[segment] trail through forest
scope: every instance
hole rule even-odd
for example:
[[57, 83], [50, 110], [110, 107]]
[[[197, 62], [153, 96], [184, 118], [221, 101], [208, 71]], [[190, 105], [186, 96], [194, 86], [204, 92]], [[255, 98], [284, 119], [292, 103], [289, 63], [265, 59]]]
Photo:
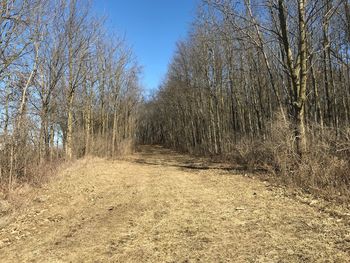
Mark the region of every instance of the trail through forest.
[[124, 160], [112, 161], [92, 158], [79, 161], [45, 186], [36, 190], [21, 210], [0, 216], [0, 248], [1, 262], [350, 262], [350, 235], [349, 220], [325, 211], [287, 195], [279, 187], [272, 187], [269, 183], [251, 178], [237, 167], [232, 171], [222, 164], [211, 163], [157, 147], [143, 146], [140, 152]]

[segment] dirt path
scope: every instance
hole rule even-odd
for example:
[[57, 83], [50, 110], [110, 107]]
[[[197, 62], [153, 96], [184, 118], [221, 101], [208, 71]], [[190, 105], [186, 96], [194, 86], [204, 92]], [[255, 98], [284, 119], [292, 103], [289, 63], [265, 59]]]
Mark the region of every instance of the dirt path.
[[0, 262], [350, 262], [350, 227], [345, 221], [288, 197], [260, 181], [219, 169], [191, 169], [195, 167], [211, 166], [200, 161], [159, 148], [144, 147], [142, 152], [125, 161], [108, 161], [97, 159], [90, 159], [77, 162], [75, 166], [67, 170], [57, 179], [35, 193], [36, 197], [26, 205], [24, 209], [15, 213], [11, 219], [0, 218]]

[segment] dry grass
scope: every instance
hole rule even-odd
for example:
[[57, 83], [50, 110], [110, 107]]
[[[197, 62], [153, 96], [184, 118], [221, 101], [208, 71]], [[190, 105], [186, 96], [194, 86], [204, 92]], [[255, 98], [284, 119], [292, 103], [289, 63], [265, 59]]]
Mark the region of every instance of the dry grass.
[[335, 131], [331, 129], [326, 129], [320, 130], [320, 127], [314, 126], [310, 127], [308, 132], [309, 148], [302, 161], [293, 149], [294, 142], [293, 133], [288, 123], [283, 122], [280, 118], [270, 124], [271, 129], [271, 133], [268, 139], [264, 141], [260, 140], [242, 140], [236, 147], [237, 151], [233, 156], [235, 161], [242, 164], [248, 169], [259, 167], [268, 171], [270, 175], [276, 175], [270, 178], [272, 181], [277, 180], [282, 183], [302, 189], [306, 192], [311, 193], [324, 198], [344, 202], [350, 202], [350, 130], [345, 130], [340, 134], [336, 135]]
[[[26, 185], [36, 187], [46, 183], [54, 176], [57, 174], [57, 170], [63, 165], [70, 165], [72, 161], [74, 161], [87, 156], [94, 156], [104, 158], [122, 158], [127, 155], [129, 155], [135, 151], [135, 141], [129, 138], [123, 139], [118, 137], [114, 153], [112, 153], [112, 146], [110, 142], [111, 134], [103, 138], [99, 135], [95, 138], [91, 138], [91, 143], [89, 152], [86, 152], [84, 133], [80, 132], [76, 132], [74, 135], [74, 149], [73, 147], [74, 156], [72, 160], [66, 160], [63, 149], [53, 149], [52, 161], [49, 156], [40, 161], [39, 148], [29, 145], [25, 145], [23, 149], [18, 146], [17, 153], [11, 152], [12, 144], [1, 145], [4, 147], [0, 147], [0, 197], [7, 194], [15, 195], [18, 188], [26, 187]], [[12, 166], [10, 165], [12, 161]]]
[[219, 169], [190, 169], [186, 167], [196, 167], [200, 160], [157, 147], [143, 147], [142, 152], [123, 161], [109, 161], [93, 158], [78, 161], [71, 167], [62, 172], [60, 177], [33, 193], [32, 197], [20, 211], [15, 211], [12, 218], [0, 230], [0, 250], [2, 262], [348, 262], [350, 258], [350, 236], [348, 220], [319, 210], [285, 195], [282, 189], [272, 187], [266, 183]]
[[10, 185], [9, 187], [8, 174], [5, 175], [0, 182], [0, 198], [2, 194], [3, 196], [16, 195], [20, 189], [30, 187], [39, 187], [49, 182], [51, 178], [55, 176], [62, 165], [64, 160], [57, 160], [54, 162], [46, 162], [40, 163], [34, 162], [26, 165], [25, 170], [25, 174], [19, 176], [15, 174], [12, 179], [11, 187]]

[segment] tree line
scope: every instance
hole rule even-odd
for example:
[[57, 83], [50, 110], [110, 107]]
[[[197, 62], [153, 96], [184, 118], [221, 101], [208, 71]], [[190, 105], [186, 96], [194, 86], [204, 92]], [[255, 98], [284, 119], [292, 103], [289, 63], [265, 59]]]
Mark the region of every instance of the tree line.
[[[350, 146], [350, 4], [348, 0], [234, 0], [203, 0], [199, 8], [198, 14], [186, 39], [179, 42], [165, 81], [154, 95], [144, 106], [144, 114], [140, 122], [139, 141], [146, 143], [159, 143], [185, 152], [210, 155], [228, 155], [237, 152], [238, 144], [244, 141], [272, 142], [271, 150], [274, 155], [266, 158], [279, 158], [287, 153], [293, 159], [288, 169], [315, 154], [315, 147], [322, 142], [327, 154], [341, 158], [349, 166]], [[350, 182], [344, 169], [344, 175], [340, 180]], [[279, 131], [283, 138], [273, 141]], [[253, 153], [257, 144], [250, 143]], [[266, 144], [261, 151], [268, 151]], [[255, 159], [261, 158], [255, 154]], [[322, 162], [320, 155], [318, 161]]]
[[38, 171], [37, 167], [44, 164], [55, 162], [59, 159], [72, 159], [91, 154], [102, 156], [113, 156], [132, 147], [134, 138], [140, 94], [139, 76], [140, 70], [132, 51], [124, 39], [118, 36], [111, 37], [104, 25], [104, 19], [92, 13], [89, 2], [76, 0], [0, 0], [0, 7], [0, 135], [0, 182], [11, 188], [17, 179], [25, 178]]

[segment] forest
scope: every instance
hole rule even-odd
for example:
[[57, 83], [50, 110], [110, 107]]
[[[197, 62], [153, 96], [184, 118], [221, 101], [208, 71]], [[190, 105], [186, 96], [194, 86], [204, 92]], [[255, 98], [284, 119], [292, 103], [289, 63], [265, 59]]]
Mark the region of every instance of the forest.
[[348, 0], [239, 0], [203, 0], [199, 2], [196, 16], [186, 38], [178, 41], [176, 50], [164, 81], [151, 97], [145, 98], [140, 84], [141, 68], [126, 40], [119, 36], [111, 36], [106, 31], [104, 18], [94, 15], [89, 5], [77, 0], [1, 0], [0, 23], [1, 33], [0, 52], [0, 186], [10, 191], [15, 185], [24, 181], [36, 182], [59, 163], [91, 155], [113, 158], [132, 152], [141, 144], [161, 145], [178, 151], [243, 164], [247, 169], [262, 168], [284, 182], [293, 184], [312, 192], [323, 192], [348, 196], [350, 185], [350, 25], [350, 4]]
[[140, 68], [131, 49], [122, 37], [108, 35], [105, 29], [103, 18], [94, 16], [87, 1], [45, 0], [1, 0], [0, 19], [1, 36], [0, 49], [1, 128], [0, 143], [0, 184], [5, 188], [11, 189], [16, 182], [40, 180], [51, 168], [53, 164], [90, 155], [105, 157], [115, 156], [128, 150], [133, 142], [136, 124], [137, 108], [140, 102], [141, 92], [139, 81]]
[[[0, 0], [0, 262], [98, 262], [173, 263], [208, 262], [263, 263], [350, 262], [350, 0], [55, 0]], [[148, 55], [156, 68], [163, 68], [158, 87], [150, 87], [150, 61], [143, 60]], [[117, 23], [124, 24], [131, 34], [117, 34]], [[110, 18], [101, 14], [101, 7], [108, 7]], [[185, 14], [191, 6], [195, 8], [191, 14]]]
[[141, 106], [144, 110], [140, 118], [139, 138], [142, 143], [159, 144], [192, 154], [214, 156], [241, 163], [248, 167], [262, 167], [283, 181], [315, 193], [324, 192], [348, 196], [350, 183], [350, 8], [349, 1], [315, 0], [286, 1], [280, 0], [204, 0], [200, 5], [198, 14], [186, 39], [178, 42], [176, 52], [169, 67], [166, 79], [152, 99]]

